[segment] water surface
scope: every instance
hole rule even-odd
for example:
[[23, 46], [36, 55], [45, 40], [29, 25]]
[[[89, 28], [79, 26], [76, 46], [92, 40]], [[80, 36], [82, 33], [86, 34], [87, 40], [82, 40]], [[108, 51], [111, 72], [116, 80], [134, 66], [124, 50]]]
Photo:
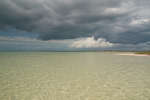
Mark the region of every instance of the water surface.
[[134, 56], [130, 56], [116, 55], [115, 53], [107, 52], [1, 52], [0, 55], [0, 100], [150, 100], [150, 56], [140, 56], [142, 57]]

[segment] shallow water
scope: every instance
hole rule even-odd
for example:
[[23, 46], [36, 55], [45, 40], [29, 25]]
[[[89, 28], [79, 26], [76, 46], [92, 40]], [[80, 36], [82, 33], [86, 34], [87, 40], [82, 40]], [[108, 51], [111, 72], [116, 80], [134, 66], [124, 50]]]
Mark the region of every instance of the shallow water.
[[107, 52], [1, 52], [0, 55], [0, 100], [150, 100], [150, 56], [130, 56], [116, 55], [115, 53]]

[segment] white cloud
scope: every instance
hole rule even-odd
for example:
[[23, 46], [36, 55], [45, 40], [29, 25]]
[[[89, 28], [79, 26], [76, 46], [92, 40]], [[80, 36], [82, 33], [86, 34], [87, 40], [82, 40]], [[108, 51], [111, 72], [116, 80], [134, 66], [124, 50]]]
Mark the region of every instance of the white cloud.
[[74, 48], [105, 48], [114, 46], [114, 44], [109, 42], [102, 38], [98, 38], [96, 41], [94, 38], [95, 37], [89, 37], [85, 38], [81, 38], [74, 41], [70, 46]]
[[138, 25], [145, 24], [150, 22], [150, 19], [137, 19], [135, 20], [136, 19], [132, 20], [130, 24], [133, 25]]
[[127, 10], [122, 8], [123, 9], [119, 8], [106, 8], [104, 12], [107, 14], [121, 14], [127, 12]]
[[[109, 14], [124, 14], [128, 12], [130, 12], [134, 10], [134, 3], [130, 1], [131, 2], [122, 2], [120, 6], [115, 8], [109, 8], [109, 7], [104, 10], [104, 13]], [[130, 8], [130, 9], [129, 10], [129, 8]]]

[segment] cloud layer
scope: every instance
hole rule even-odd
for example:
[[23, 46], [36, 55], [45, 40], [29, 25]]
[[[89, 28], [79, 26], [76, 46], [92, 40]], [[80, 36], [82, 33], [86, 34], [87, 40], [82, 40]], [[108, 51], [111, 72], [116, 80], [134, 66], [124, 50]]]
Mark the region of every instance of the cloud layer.
[[[108, 44], [110, 43], [114, 44], [131, 45], [136, 44], [149, 43], [150, 39], [150, 5], [150, 0], [35, 0], [0, 0], [0, 31], [6, 32], [7, 31], [12, 32], [9, 30], [15, 30], [19, 32], [23, 32], [28, 35], [35, 34], [36, 39], [45, 40], [62, 40], [66, 39], [85, 38], [85, 39], [79, 41], [86, 45], [82, 47], [88, 47], [88, 43], [87, 39], [91, 39], [91, 43], [92, 47], [101, 47], [100, 41], [105, 42], [109, 41]], [[77, 40], [74, 44], [78, 45], [79, 43]], [[93, 38], [87, 38], [91, 36]], [[0, 36], [2, 36], [1, 32]]]
[[76, 48], [106, 48], [114, 46], [114, 44], [109, 42], [102, 38], [98, 38], [96, 41], [94, 38], [95, 37], [90, 37], [86, 38], [82, 38], [74, 41], [70, 46]]

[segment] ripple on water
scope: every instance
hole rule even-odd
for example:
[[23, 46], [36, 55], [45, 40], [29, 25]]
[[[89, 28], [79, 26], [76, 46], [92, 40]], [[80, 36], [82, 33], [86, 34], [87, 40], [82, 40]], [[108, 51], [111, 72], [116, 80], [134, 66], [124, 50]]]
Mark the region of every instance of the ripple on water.
[[[0, 64], [1, 62], [0, 69], [0, 100], [150, 100], [150, 65], [148, 57], [141, 57], [119, 56], [109, 53], [46, 53], [30, 53], [30, 56], [26, 53], [22, 55], [21, 53], [17, 53], [12, 55], [6, 54], [0, 57]], [[9, 62], [11, 59], [11, 63]]]

